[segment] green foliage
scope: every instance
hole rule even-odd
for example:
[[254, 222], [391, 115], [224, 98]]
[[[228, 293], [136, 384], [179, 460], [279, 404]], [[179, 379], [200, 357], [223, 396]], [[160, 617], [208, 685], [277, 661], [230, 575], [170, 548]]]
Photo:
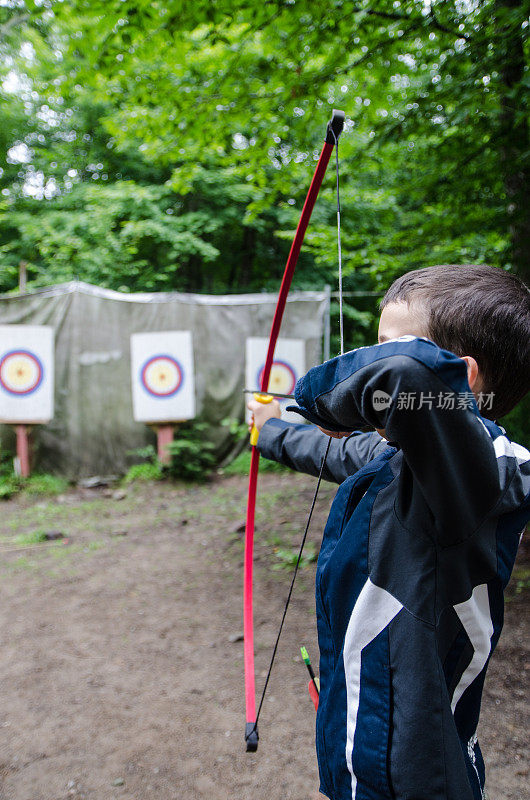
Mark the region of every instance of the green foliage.
[[26, 479], [22, 479], [21, 487], [27, 495], [43, 495], [52, 496], [60, 494], [68, 489], [68, 481], [60, 476], [47, 473], [35, 473]]
[[[79, 1], [54, 7], [55, 24], [67, 34], [63, 57], [69, 76], [65, 86], [90, 86], [94, 96], [113, 108], [102, 121], [118, 146], [128, 151], [139, 145], [146, 160], [172, 170], [172, 185], [180, 192], [188, 191], [206, 161], [210, 174], [232, 169], [254, 192], [246, 207], [249, 217], [276, 206], [283, 216], [282, 229], [285, 235], [321, 144], [323, 124], [334, 104], [348, 110], [347, 130], [341, 145], [345, 176], [343, 199], [348, 264], [352, 279], [360, 269], [387, 282], [387, 268], [396, 271], [433, 261], [489, 260], [498, 263], [513, 255], [522, 269], [529, 263], [513, 246], [517, 225], [523, 226], [521, 200], [523, 187], [513, 185], [528, 156], [527, 15], [524, 2], [489, 0], [468, 6], [444, 0], [403, 0], [389, 5], [371, 0], [331, 0], [329, 4], [272, 2], [188, 3], [178, 1], [140, 5], [134, 0], [125, 0], [114, 11], [100, 1], [89, 4]], [[329, 271], [333, 239], [333, 205], [313, 225], [311, 248]], [[323, 199], [332, 200], [332, 181]]]
[[4, 452], [0, 451], [0, 499], [8, 499], [19, 491], [21, 487], [21, 479], [13, 472], [13, 461], [11, 456]]
[[[0, 7], [3, 42], [0, 48], [5, 122], [0, 137], [6, 156], [0, 177], [0, 289], [15, 288], [18, 259], [28, 260], [31, 281], [41, 283], [78, 277], [115, 288], [226, 292], [276, 287], [332, 106], [347, 109], [347, 127], [341, 140], [343, 245], [346, 289], [385, 289], [392, 278], [410, 268], [438, 262], [512, 263], [528, 276], [527, 221], [520, 200], [528, 195], [528, 50], [525, 2], [486, 0], [464, 8], [457, 2], [409, 0], [388, 4], [366, 0], [331, 0], [329, 4], [233, 1], [145, 3], [74, 0], [70, 3], [34, 4], [19, 2]], [[329, 177], [316, 207], [295, 280], [299, 287], [336, 286], [334, 181]], [[366, 322], [351, 318], [347, 331], [355, 342], [362, 337]]]
[[22, 491], [28, 495], [35, 495], [52, 496], [57, 495], [65, 491], [68, 487], [68, 483], [64, 478], [46, 473], [36, 473], [31, 475], [27, 478], [23, 478], [15, 474], [13, 467], [13, 460], [11, 455], [0, 451], [0, 499], [8, 499], [14, 495]]
[[530, 394], [528, 394], [510, 413], [500, 420], [500, 424], [505, 428], [509, 437], [514, 441], [530, 450]]
[[178, 427], [174, 441], [167, 445], [167, 449], [171, 457], [171, 464], [165, 468], [165, 472], [174, 478], [186, 481], [205, 481], [215, 466], [214, 444], [208, 440], [207, 432], [209, 427], [206, 423], [195, 422], [184, 424]]
[[0, 500], [7, 500], [19, 491], [20, 485], [17, 477], [13, 475], [14, 476], [0, 476]]
[[144, 482], [159, 480], [163, 477], [162, 466], [159, 462], [155, 448], [151, 445], [144, 446], [127, 452], [127, 456], [132, 456], [137, 459], [142, 459], [144, 463], [133, 464], [122, 479], [122, 484], [127, 485], [137, 481]]
[[[343, 265], [345, 291], [384, 291], [394, 278], [408, 270], [435, 263], [488, 263], [513, 269], [530, 281], [530, 183], [528, 3], [524, 0], [485, 0], [463, 4], [454, 0], [331, 0], [327, 3], [241, 0], [89, 1], [61, 3], [15, 0], [0, 5], [0, 72], [0, 292], [16, 289], [19, 260], [27, 260], [30, 286], [78, 278], [120, 290], [224, 292], [276, 291], [312, 172], [321, 149], [325, 124], [334, 106], [347, 110], [346, 127], [340, 142]], [[337, 285], [335, 177], [329, 172], [313, 214], [293, 286], [308, 289]], [[373, 341], [377, 311], [374, 298], [346, 300], [345, 333], [349, 348]], [[516, 413], [507, 420], [519, 441], [529, 440], [528, 422]], [[337, 316], [333, 312], [332, 351], [337, 352]]]
[[162, 470], [158, 462], [156, 461], [140, 464], [132, 465], [128, 470], [122, 481], [125, 485], [136, 482], [146, 482], [160, 480], [162, 477]]
[[132, 450], [127, 451], [127, 456], [131, 456], [151, 462], [155, 461], [157, 457], [156, 451], [153, 445], [150, 444], [143, 447], [136, 448]]
[[227, 428], [234, 440], [234, 444], [247, 438], [249, 433], [247, 423], [236, 418], [226, 418], [221, 421], [221, 426]]
[[166, 476], [180, 480], [201, 482], [207, 479], [215, 465], [215, 446], [208, 438], [207, 433], [209, 426], [203, 422], [190, 422], [178, 426], [175, 433], [175, 439], [165, 447], [172, 458], [169, 465], [162, 464], [158, 459], [155, 449], [152, 445], [129, 452], [130, 454], [142, 459], [146, 459], [145, 463], [138, 464], [131, 466], [122, 481], [127, 484], [137, 481], [145, 481], [158, 480]]
[[195, 257], [208, 261], [218, 255], [217, 249], [200, 237], [210, 221], [203, 215], [173, 215], [177, 199], [165, 187], [145, 187], [132, 182], [121, 181], [104, 187], [82, 184], [35, 216], [35, 203], [20, 203], [20, 212], [8, 207], [0, 217], [0, 224], [9, 238], [0, 250], [0, 271], [22, 254], [27, 262], [31, 280], [42, 284], [66, 281], [74, 277], [111, 288], [129, 291], [143, 290], [156, 291], [171, 289], [178, 285], [179, 270], [186, 270], [190, 258]]

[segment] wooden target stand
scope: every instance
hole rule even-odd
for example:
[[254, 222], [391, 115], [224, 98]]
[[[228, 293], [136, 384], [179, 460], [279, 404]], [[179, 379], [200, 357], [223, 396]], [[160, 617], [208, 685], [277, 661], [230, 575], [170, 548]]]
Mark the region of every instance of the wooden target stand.
[[168, 466], [171, 462], [171, 455], [167, 447], [174, 441], [175, 433], [182, 422], [182, 420], [164, 423], [156, 422], [147, 424], [156, 432], [157, 440], [157, 455], [159, 462], [165, 466]]
[[14, 459], [14, 471], [16, 475], [27, 479], [31, 474], [32, 461], [31, 436], [34, 428], [38, 425], [46, 424], [46, 421], [40, 420], [27, 421], [29, 422], [11, 421], [2, 421], [2, 424], [13, 426], [16, 436], [16, 455]]
[[154, 424], [153, 427], [155, 429], [157, 436], [157, 453], [159, 461], [166, 466], [170, 464], [171, 460], [171, 456], [167, 448], [167, 447], [173, 440], [176, 427], [176, 423], [170, 423], [166, 424]]
[[168, 465], [172, 459], [167, 447], [172, 442], [174, 437], [175, 425], [168, 424], [166, 425], [156, 425], [157, 441], [157, 453], [159, 461], [164, 465]]
[[16, 455], [14, 459], [14, 471], [16, 475], [26, 478], [30, 476], [31, 472], [31, 455], [30, 438], [33, 427], [37, 424], [42, 424], [37, 422], [3, 421], [2, 419], [2, 424], [13, 426], [16, 436]]
[[14, 469], [15, 473], [25, 478], [29, 477], [31, 472], [30, 463], [30, 450], [29, 439], [31, 431], [31, 426], [26, 424], [15, 424], [16, 440], [16, 455], [14, 465]]

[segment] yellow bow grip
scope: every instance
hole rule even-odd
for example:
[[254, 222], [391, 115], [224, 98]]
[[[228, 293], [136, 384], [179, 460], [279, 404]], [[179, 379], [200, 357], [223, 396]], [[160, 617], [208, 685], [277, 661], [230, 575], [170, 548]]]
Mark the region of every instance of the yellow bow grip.
[[[263, 393], [254, 393], [253, 398], [257, 401], [263, 404], [269, 404], [274, 399], [272, 395], [267, 394]], [[250, 443], [253, 447], [257, 445], [259, 436], [259, 432], [255, 425], [253, 425], [250, 435]]]

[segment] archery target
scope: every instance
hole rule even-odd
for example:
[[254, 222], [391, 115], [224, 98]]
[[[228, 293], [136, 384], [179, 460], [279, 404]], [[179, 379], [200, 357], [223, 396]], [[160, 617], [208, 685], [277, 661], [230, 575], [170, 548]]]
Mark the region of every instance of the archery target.
[[157, 397], [170, 397], [176, 394], [182, 386], [182, 368], [178, 361], [173, 356], [165, 354], [166, 355], [157, 355], [148, 359], [142, 369], [141, 376], [142, 385], [148, 394]]
[[46, 326], [5, 325], [0, 327], [0, 421], [6, 422], [35, 423], [48, 422], [53, 416], [53, 328]]
[[190, 331], [169, 332], [140, 333], [131, 335], [131, 359], [133, 408], [134, 420], [144, 422], [173, 422], [193, 418], [195, 414], [195, 399], [192, 339]]
[[[304, 340], [296, 339], [279, 339], [276, 346], [274, 359], [270, 374], [268, 392], [273, 395], [276, 391], [280, 394], [293, 394], [296, 382], [306, 372], [305, 345]], [[260, 389], [268, 345], [268, 339], [261, 337], [252, 337], [247, 339], [246, 348], [246, 389]], [[278, 398], [282, 409], [282, 419], [295, 422], [303, 422], [299, 415], [284, 411], [286, 406], [294, 404], [294, 400]], [[247, 409], [247, 422], [251, 416]]]
[[31, 393], [37, 389], [42, 381], [43, 373], [43, 367], [41, 362], [36, 354], [28, 350], [15, 350], [4, 354], [0, 361], [0, 384], [5, 391], [14, 395], [26, 395]]
[[[272, 365], [269, 379], [268, 390], [271, 395], [277, 392], [280, 394], [292, 394], [296, 385], [297, 377], [294, 368], [287, 362], [279, 360], [274, 360]], [[264, 364], [256, 377], [256, 386], [260, 388], [262, 380]]]

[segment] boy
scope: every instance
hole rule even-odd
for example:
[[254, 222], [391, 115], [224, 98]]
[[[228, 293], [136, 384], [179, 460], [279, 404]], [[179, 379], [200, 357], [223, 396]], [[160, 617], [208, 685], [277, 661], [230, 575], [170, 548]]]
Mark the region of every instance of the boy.
[[[394, 282], [382, 301], [378, 345], [354, 350], [313, 369], [298, 382], [295, 392], [298, 412], [321, 429], [280, 421], [278, 404], [249, 403], [259, 434], [258, 447], [263, 455], [310, 474], [318, 474], [329, 434], [333, 437], [323, 476], [340, 484], [324, 533], [317, 569], [316, 593], [321, 689], [315, 736], [322, 792], [333, 800], [479, 800], [484, 797], [484, 764], [476, 737], [482, 689], [488, 660], [498, 640], [503, 622], [503, 591], [509, 579], [522, 531], [530, 517], [530, 452], [510, 441], [493, 419], [504, 415], [530, 390], [530, 291], [515, 275], [488, 266], [435, 266], [411, 272]], [[378, 432], [348, 434], [368, 425]]]

